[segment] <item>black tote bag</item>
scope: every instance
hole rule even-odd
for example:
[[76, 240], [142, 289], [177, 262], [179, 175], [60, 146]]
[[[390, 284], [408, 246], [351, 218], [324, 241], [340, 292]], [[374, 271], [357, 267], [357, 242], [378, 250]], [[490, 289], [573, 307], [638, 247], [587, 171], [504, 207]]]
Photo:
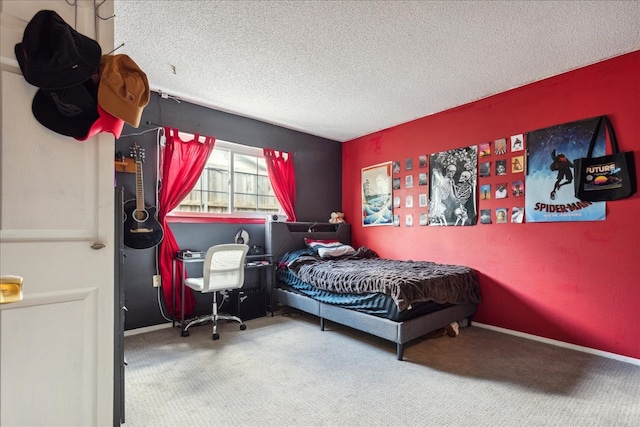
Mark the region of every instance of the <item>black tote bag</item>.
[[[583, 201], [609, 201], [627, 198], [636, 192], [637, 183], [633, 152], [619, 152], [617, 140], [611, 124], [606, 116], [600, 116], [590, 143], [587, 158], [579, 158], [574, 161], [575, 181], [574, 180], [575, 197]], [[592, 157], [594, 146], [601, 129], [609, 133], [609, 138], [612, 148], [612, 154], [599, 157]], [[606, 126], [602, 126], [603, 121]]]

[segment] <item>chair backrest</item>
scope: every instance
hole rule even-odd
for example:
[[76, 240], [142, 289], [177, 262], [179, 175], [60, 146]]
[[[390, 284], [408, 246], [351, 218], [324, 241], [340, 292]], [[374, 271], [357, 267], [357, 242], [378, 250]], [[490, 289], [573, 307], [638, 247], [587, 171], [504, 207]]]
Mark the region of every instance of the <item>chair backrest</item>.
[[204, 286], [202, 292], [209, 292], [227, 289], [234, 289], [242, 287], [244, 283], [244, 270], [246, 257], [249, 247], [244, 244], [219, 244], [211, 247], [207, 250], [203, 267]]

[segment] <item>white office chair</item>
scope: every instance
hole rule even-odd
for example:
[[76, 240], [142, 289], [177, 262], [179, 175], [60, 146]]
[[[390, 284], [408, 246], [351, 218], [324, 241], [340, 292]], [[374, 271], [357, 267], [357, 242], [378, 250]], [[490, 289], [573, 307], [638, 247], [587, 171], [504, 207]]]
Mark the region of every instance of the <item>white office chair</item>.
[[217, 321], [221, 319], [239, 321], [241, 330], [245, 330], [246, 326], [242, 320], [236, 316], [218, 314], [217, 295], [218, 291], [223, 291], [241, 288], [244, 282], [244, 270], [246, 257], [249, 247], [244, 244], [220, 244], [209, 248], [206, 253], [203, 268], [203, 277], [185, 279], [184, 284], [194, 290], [204, 293], [213, 292], [213, 299], [212, 314], [192, 321], [184, 328], [182, 336], [188, 336], [188, 328], [193, 325], [212, 320], [213, 324], [213, 332], [212, 339], [216, 341], [219, 337], [217, 331]]

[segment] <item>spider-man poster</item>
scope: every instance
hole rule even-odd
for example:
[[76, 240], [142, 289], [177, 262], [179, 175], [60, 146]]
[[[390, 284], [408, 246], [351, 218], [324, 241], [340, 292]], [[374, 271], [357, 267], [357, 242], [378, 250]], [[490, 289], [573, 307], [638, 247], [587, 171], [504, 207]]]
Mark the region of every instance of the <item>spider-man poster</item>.
[[428, 216], [430, 226], [460, 226], [477, 225], [477, 189], [478, 167], [478, 145], [431, 154], [430, 159], [430, 170], [431, 180]]
[[[525, 206], [525, 214], [527, 222], [560, 222], [605, 220], [605, 202], [587, 202], [577, 199], [574, 195], [574, 162], [576, 158], [586, 157], [591, 139], [598, 121], [597, 117], [545, 128], [527, 133], [527, 160]], [[596, 141], [593, 156], [601, 156], [605, 154], [605, 135], [601, 133]]]

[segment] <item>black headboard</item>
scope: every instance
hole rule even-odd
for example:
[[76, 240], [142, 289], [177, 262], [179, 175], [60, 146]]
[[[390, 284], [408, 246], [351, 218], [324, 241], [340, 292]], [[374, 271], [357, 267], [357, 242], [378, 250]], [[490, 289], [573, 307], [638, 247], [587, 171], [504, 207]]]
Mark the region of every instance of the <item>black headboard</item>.
[[345, 223], [340, 224], [309, 222], [267, 222], [265, 225], [266, 234], [265, 238], [266, 252], [273, 255], [275, 261], [279, 260], [282, 255], [289, 252], [305, 248], [304, 238], [317, 239], [335, 239], [346, 244], [351, 244], [351, 228], [349, 224]]

